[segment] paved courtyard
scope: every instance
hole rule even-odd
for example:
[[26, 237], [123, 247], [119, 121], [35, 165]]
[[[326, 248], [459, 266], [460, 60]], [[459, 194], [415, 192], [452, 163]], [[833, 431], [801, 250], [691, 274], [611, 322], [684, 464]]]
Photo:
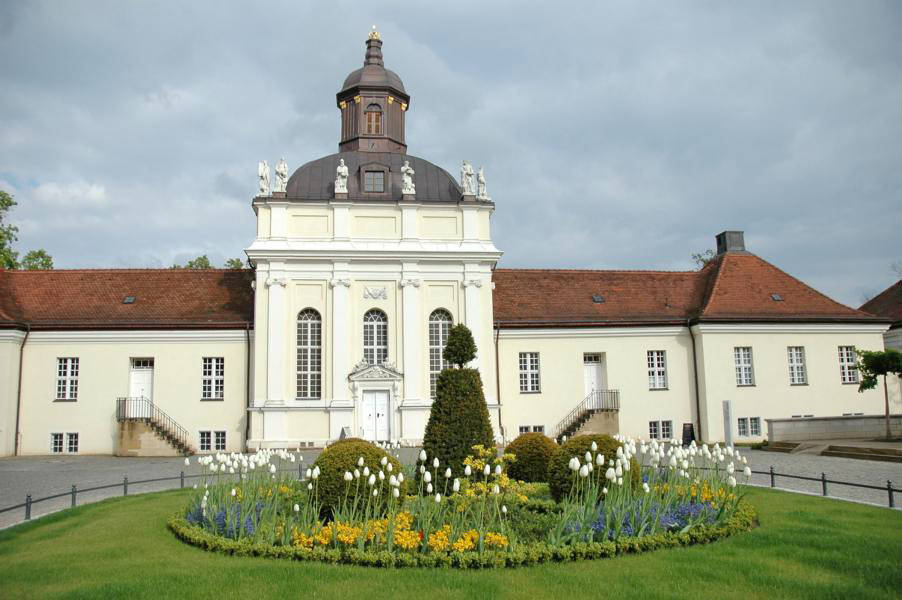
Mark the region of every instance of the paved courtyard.
[[[177, 488], [180, 484], [179, 473], [184, 470], [187, 476], [201, 473], [193, 457], [188, 468], [182, 458], [124, 458], [104, 456], [32, 457], [0, 459], [0, 509], [24, 502], [26, 493], [36, 498], [70, 491], [73, 483], [80, 489], [111, 484], [117, 485], [109, 489], [77, 493], [78, 505], [123, 494], [123, 477], [130, 479], [128, 493], [133, 494]], [[767, 471], [772, 464], [778, 473], [818, 477], [824, 471], [829, 479], [884, 487], [889, 478], [896, 488], [902, 487], [902, 463], [869, 461], [801, 454], [788, 454], [740, 449], [753, 470]], [[829, 496], [887, 506], [887, 491], [868, 490], [830, 484]], [[71, 506], [71, 496], [67, 494], [63, 497], [34, 504], [31, 511], [33, 518]], [[821, 483], [795, 480], [777, 477], [777, 487], [821, 495]], [[0, 514], [0, 529], [24, 520], [24, 507]], [[769, 475], [753, 475], [752, 484], [769, 486]], [[319, 450], [303, 451], [305, 465], [310, 463], [319, 455]], [[416, 449], [402, 449], [402, 460], [409, 462], [414, 460]], [[169, 481], [141, 484], [132, 483], [139, 480], [172, 477]], [[193, 485], [196, 479], [186, 478], [186, 487]], [[902, 505], [902, 494], [897, 494], [897, 507]]]

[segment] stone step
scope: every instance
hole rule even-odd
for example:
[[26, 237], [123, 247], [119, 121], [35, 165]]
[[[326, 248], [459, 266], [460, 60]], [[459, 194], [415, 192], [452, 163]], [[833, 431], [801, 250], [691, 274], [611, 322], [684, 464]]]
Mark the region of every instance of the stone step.
[[830, 445], [826, 450], [833, 451], [859, 453], [866, 452], [864, 453], [880, 454], [892, 456], [902, 457], [902, 449], [893, 448], [873, 447], [850, 446], [834, 445]]
[[796, 442], [772, 442], [760, 448], [763, 450], [772, 452], [791, 453], [799, 447], [800, 443]]
[[834, 451], [829, 449], [822, 452], [820, 456], [839, 457], [852, 459], [865, 460], [887, 462], [893, 462], [902, 463], [902, 456], [862, 452], [856, 452]]

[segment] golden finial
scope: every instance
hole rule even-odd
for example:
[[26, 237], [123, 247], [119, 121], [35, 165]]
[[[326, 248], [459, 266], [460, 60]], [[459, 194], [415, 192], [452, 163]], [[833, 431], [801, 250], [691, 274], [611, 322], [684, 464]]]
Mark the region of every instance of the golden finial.
[[376, 25], [372, 25], [372, 30], [369, 34], [368, 39], [373, 40], [381, 40], [380, 34], [377, 30]]

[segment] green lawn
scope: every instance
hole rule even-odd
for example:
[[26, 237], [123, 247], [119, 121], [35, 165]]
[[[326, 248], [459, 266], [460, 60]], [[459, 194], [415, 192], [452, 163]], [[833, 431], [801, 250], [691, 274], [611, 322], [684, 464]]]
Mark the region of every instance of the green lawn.
[[759, 508], [760, 528], [705, 546], [667, 550], [603, 560], [489, 571], [403, 569], [389, 570], [236, 557], [208, 553], [177, 541], [165, 527], [166, 519], [187, 501], [187, 490], [115, 499], [74, 509], [0, 532], [0, 598], [39, 597], [98, 598], [264, 598], [269, 597], [404, 598], [553, 598], [557, 600], [586, 597], [763, 598], [898, 598], [902, 592], [902, 512], [763, 489], [751, 489], [747, 497]]

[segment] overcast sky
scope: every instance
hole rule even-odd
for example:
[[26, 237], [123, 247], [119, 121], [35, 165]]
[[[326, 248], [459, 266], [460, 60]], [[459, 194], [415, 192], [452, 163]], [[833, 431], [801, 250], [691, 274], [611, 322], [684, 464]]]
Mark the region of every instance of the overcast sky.
[[854, 306], [898, 279], [891, 267], [902, 255], [902, 2], [478, 2], [417, 3], [347, 2], [24, 2], [0, 1], [0, 188], [12, 192], [19, 204], [9, 218], [21, 228], [17, 250], [46, 247], [58, 268], [164, 266], [206, 253], [216, 264], [243, 254], [256, 232], [250, 201], [256, 190], [256, 161], [286, 159], [290, 169], [337, 150], [340, 121], [334, 98], [346, 74], [362, 65], [367, 31], [374, 22], [382, 33], [386, 66], [399, 73], [412, 99], [407, 119], [408, 152], [435, 162], [456, 176], [461, 158], [485, 167], [488, 189], [497, 205], [492, 232], [507, 267], [687, 270], [691, 253], [714, 247], [714, 235], [725, 228], [745, 230], [748, 249], [838, 300]]

